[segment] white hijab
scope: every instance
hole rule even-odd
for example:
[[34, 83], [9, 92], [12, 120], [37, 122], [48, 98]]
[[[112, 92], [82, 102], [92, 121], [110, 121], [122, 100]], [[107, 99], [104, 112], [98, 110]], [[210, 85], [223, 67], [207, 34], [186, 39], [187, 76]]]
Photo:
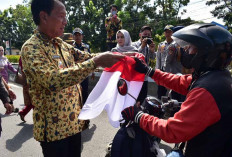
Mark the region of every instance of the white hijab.
[[124, 46], [120, 46], [119, 44], [115, 45], [117, 46], [110, 51], [113, 52], [138, 52], [138, 49], [130, 44], [132, 44], [132, 43], [130, 35], [128, 31], [123, 29], [120, 30], [116, 33], [116, 37], [118, 33], [122, 33], [124, 36], [125, 41]]

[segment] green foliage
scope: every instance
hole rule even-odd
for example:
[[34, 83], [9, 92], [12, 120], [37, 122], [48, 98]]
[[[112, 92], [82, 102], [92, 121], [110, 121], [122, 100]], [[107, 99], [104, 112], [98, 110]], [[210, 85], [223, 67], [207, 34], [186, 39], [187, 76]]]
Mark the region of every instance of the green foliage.
[[[119, 10], [118, 15], [122, 20], [123, 28], [129, 31], [132, 39], [134, 41], [138, 40], [140, 28], [145, 25], [150, 25], [153, 29], [153, 35], [154, 39], [157, 44], [163, 40], [163, 30], [164, 26], [168, 24], [179, 25], [188, 25], [192, 23], [192, 19], [181, 20], [177, 18], [180, 7], [184, 6], [188, 4], [189, 0], [154, 0], [152, 5], [150, 0], [109, 0], [105, 1], [99, 0], [62, 0], [66, 6], [68, 23], [65, 29], [65, 32], [72, 32], [74, 28], [79, 27], [83, 30], [84, 34], [84, 41], [90, 45], [92, 52], [100, 52], [106, 50], [106, 39], [105, 18], [110, 15], [110, 4], [116, 4]], [[17, 5], [16, 9], [11, 8], [7, 9], [0, 13], [0, 45], [4, 44], [2, 40], [7, 40], [11, 39], [13, 47], [20, 49], [22, 45], [31, 35], [35, 26], [32, 20], [32, 16], [30, 12], [29, 0], [25, 0], [23, 5]]]
[[6, 55], [7, 59], [8, 57], [9, 62], [14, 63], [19, 63], [19, 61], [20, 55]]
[[[111, 4], [116, 4], [118, 7], [118, 15], [121, 19], [123, 24], [123, 28], [129, 31], [133, 42], [139, 39], [139, 32], [141, 27], [145, 25], [150, 25], [153, 29], [153, 35], [157, 43], [163, 40], [156, 38], [155, 34], [162, 36], [164, 26], [168, 24], [179, 25], [188, 25], [192, 20], [179, 20], [177, 17], [180, 7], [184, 6], [188, 4], [189, 0], [168, 0], [170, 1], [162, 0], [155, 0], [152, 6], [150, 0], [128, 0], [130, 1], [122, 0], [110, 0], [106, 1], [94, 0], [64, 0], [68, 16], [68, 23], [65, 29], [65, 32], [71, 32], [75, 27], [79, 27], [83, 30], [84, 34], [84, 42], [90, 43], [91, 51], [93, 52], [106, 51], [106, 40], [105, 19], [108, 15], [109, 17], [110, 7]], [[156, 8], [162, 8], [159, 10]]]
[[149, 66], [153, 68], [154, 69], [156, 65], [156, 58], [154, 59], [149, 60]]
[[12, 46], [18, 49], [21, 49], [21, 47], [26, 40], [31, 36], [35, 27], [34, 23], [33, 25], [32, 17], [30, 9], [31, 8], [27, 5], [18, 5], [17, 4], [16, 9], [13, 9], [11, 6], [10, 8], [5, 10], [2, 12], [0, 12], [0, 44], [3, 45], [4, 45], [3, 41], [11, 40], [11, 42]]
[[217, 5], [211, 13], [212, 13], [214, 17], [221, 18], [222, 18], [224, 22], [225, 22], [228, 27], [232, 27], [232, 1], [230, 0], [208, 0], [206, 3], [206, 5], [213, 5], [217, 4]]

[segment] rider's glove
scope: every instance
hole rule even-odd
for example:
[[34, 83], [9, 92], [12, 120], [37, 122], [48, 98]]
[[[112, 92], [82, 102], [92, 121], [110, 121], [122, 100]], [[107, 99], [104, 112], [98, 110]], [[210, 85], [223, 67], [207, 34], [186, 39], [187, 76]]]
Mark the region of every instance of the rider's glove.
[[143, 73], [147, 76], [152, 77], [153, 76], [155, 71], [154, 72], [154, 68], [153, 70], [152, 68], [148, 66], [143, 62], [139, 59], [138, 58], [134, 58], [136, 62], [135, 66], [135, 70], [140, 73]]
[[135, 123], [139, 123], [139, 121], [143, 113], [144, 113], [140, 107], [137, 107], [136, 103], [134, 106], [131, 106], [126, 108], [121, 112], [122, 116], [123, 117], [125, 121], [134, 121]]

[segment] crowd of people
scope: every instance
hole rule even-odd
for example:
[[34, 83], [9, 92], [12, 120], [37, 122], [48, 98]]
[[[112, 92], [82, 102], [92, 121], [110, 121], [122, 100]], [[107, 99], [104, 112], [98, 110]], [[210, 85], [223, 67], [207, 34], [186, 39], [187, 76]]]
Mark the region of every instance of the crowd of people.
[[[152, 78], [158, 85], [157, 95], [159, 99], [167, 95], [167, 90], [172, 90], [171, 94], [172, 98], [183, 102], [180, 109], [174, 116], [166, 120], [144, 113], [138, 103], [133, 106], [123, 109], [122, 118], [138, 123], [140, 127], [150, 134], [158, 137], [167, 142], [176, 143], [185, 142], [185, 157], [231, 157], [232, 137], [232, 127], [231, 118], [232, 107], [230, 102], [232, 95], [232, 83], [231, 74], [225, 69], [231, 60], [232, 48], [232, 36], [228, 31], [213, 24], [193, 24], [175, 32], [174, 26], [168, 24], [164, 29], [165, 41], [158, 44], [157, 49], [152, 37], [152, 28], [146, 25], [142, 27], [138, 33], [139, 41], [132, 42], [129, 32], [123, 28], [122, 21], [117, 15], [117, 5], [111, 5], [111, 15], [105, 21], [108, 51], [101, 53], [91, 53], [89, 45], [83, 42], [84, 32], [79, 28], [75, 28], [72, 33], [64, 33], [64, 29], [67, 23], [65, 5], [59, 0], [32, 0], [31, 5], [32, 16], [37, 28], [34, 34], [23, 45], [19, 64], [24, 81], [23, 89], [25, 108], [19, 114], [22, 122], [28, 112], [33, 108], [33, 120], [34, 126], [33, 133], [35, 140], [39, 141], [44, 157], [57, 156], [81, 156], [81, 132], [88, 127], [89, 120], [79, 120], [78, 116], [88, 96], [88, 76], [92, 74], [92, 78], [97, 67], [110, 67], [127, 55], [132, 56], [137, 53], [144, 54], [145, 62], [135, 58], [135, 70], [145, 74], [144, 84], [136, 101], [142, 103], [147, 96], [148, 86], [148, 77]], [[0, 66], [1, 70], [0, 91], [0, 97], [6, 109], [6, 114], [10, 114], [14, 110], [13, 101], [17, 97], [8, 84], [8, 69], [15, 73], [17, 72], [4, 55], [4, 48], [0, 45]], [[156, 58], [156, 66], [153, 70], [149, 65], [149, 60]], [[186, 74], [186, 68], [191, 71]], [[0, 135], [2, 130], [0, 124]]]

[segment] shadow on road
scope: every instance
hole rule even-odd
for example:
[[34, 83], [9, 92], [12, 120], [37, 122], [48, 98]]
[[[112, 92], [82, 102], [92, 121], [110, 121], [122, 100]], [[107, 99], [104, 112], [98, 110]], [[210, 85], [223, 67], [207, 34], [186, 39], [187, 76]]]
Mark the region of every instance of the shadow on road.
[[95, 124], [93, 124], [92, 127], [87, 129], [82, 132], [82, 144], [85, 142], [90, 141], [94, 133], [94, 132], [96, 129], [97, 128]]
[[18, 115], [14, 113], [8, 114], [2, 114], [0, 113], [1, 118], [3, 118], [13, 116]]
[[19, 126], [23, 126], [21, 130], [19, 131], [17, 135], [15, 135], [12, 139], [8, 139], [6, 142], [6, 149], [7, 149], [12, 152], [14, 152], [20, 149], [23, 143], [27, 141], [28, 140], [33, 137], [33, 124], [29, 124], [21, 123], [17, 125]]
[[83, 149], [83, 143], [91, 140], [95, 130], [97, 129], [95, 128], [97, 128], [95, 124], [93, 124], [92, 127], [89, 128], [85, 130], [81, 133], [82, 137], [81, 142], [82, 147], [81, 145], [81, 149]]

